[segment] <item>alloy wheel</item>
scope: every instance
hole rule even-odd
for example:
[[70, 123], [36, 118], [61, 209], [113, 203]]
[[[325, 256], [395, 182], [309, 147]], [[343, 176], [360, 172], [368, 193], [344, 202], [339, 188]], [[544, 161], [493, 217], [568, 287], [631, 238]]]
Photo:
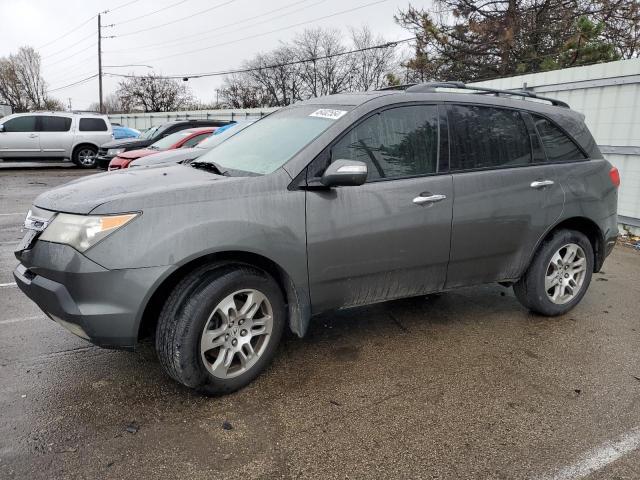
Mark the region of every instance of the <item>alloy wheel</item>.
[[85, 166], [92, 166], [95, 162], [96, 152], [90, 149], [83, 149], [79, 151], [77, 158], [80, 163]]
[[545, 290], [549, 299], [556, 304], [565, 304], [571, 301], [580, 291], [584, 282], [587, 266], [587, 262], [584, 250], [577, 244], [571, 243], [563, 246], [553, 255], [548, 265], [545, 278]]
[[264, 353], [270, 340], [273, 327], [273, 312], [271, 304], [265, 295], [255, 289], [246, 289], [234, 292], [223, 299], [213, 310], [206, 323], [201, 337], [200, 352], [205, 368], [215, 377], [222, 379], [232, 378], [242, 374], [251, 369]]

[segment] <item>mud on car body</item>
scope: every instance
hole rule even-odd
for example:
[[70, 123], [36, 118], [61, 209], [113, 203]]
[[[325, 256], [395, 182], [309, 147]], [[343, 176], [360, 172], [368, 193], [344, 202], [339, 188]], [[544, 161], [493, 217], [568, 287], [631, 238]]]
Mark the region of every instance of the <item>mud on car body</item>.
[[133, 349], [140, 337], [153, 332], [158, 356], [167, 374], [183, 384], [209, 394], [229, 392], [248, 384], [270, 363], [285, 327], [303, 337], [312, 316], [325, 311], [491, 282], [513, 285], [518, 299], [530, 310], [545, 315], [559, 315], [574, 307], [585, 294], [593, 272], [600, 269], [616, 238], [617, 172], [600, 154], [580, 115], [556, 100], [521, 101], [513, 92], [496, 92], [496, 96], [478, 95], [462, 84], [453, 84], [464, 93], [440, 92], [441, 84], [421, 84], [409, 88], [316, 98], [280, 110], [248, 127], [189, 164], [114, 172], [80, 179], [38, 196], [26, 221], [27, 233], [16, 254], [21, 263], [14, 272], [17, 284], [50, 317], [78, 335], [104, 347]]

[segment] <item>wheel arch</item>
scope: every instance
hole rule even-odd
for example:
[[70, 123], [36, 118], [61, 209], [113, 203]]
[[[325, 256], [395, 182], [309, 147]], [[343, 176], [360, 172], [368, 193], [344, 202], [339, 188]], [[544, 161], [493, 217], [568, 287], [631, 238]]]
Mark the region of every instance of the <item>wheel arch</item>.
[[181, 279], [198, 268], [207, 265], [212, 265], [215, 269], [235, 264], [251, 266], [262, 270], [271, 275], [278, 284], [283, 294], [287, 306], [289, 329], [301, 338], [305, 335], [311, 314], [309, 295], [298, 288], [289, 274], [279, 265], [274, 261], [262, 255], [244, 251], [225, 251], [203, 255], [189, 260], [174, 270], [158, 284], [146, 302], [138, 323], [137, 337], [138, 341], [152, 333], [156, 326], [160, 312], [168, 295]]
[[71, 153], [71, 161], [72, 159], [73, 161], [77, 151], [81, 148], [87, 146], [91, 147], [96, 149], [96, 153], [99, 149], [99, 146], [92, 142], [88, 141], [83, 141], [73, 145]]
[[568, 229], [578, 231], [584, 234], [589, 240], [593, 248], [594, 254], [594, 261], [593, 272], [599, 272], [605, 259], [605, 240], [603, 232], [596, 222], [586, 217], [576, 216], [561, 220], [549, 229], [539, 240], [530, 256], [527, 266], [529, 266], [535, 254], [538, 250], [543, 241], [550, 237], [553, 233], [561, 229]]

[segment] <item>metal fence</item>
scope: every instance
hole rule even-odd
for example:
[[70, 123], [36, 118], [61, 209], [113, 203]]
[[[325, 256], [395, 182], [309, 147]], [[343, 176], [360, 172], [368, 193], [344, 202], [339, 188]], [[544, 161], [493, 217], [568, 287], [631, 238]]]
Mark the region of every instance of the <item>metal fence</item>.
[[605, 157], [620, 170], [621, 178], [618, 209], [620, 223], [640, 229], [640, 58], [620, 61], [492, 80], [478, 83], [483, 86], [502, 89], [520, 89], [524, 87], [538, 93], [565, 101], [575, 110], [583, 113], [587, 124]]
[[170, 121], [190, 119], [200, 119], [233, 120], [238, 121], [259, 118], [275, 110], [274, 108], [263, 108], [261, 109], [234, 109], [212, 110], [181, 111], [175, 112], [142, 113], [126, 114], [112, 114], [108, 115], [111, 122], [116, 123], [140, 130], [143, 130]]

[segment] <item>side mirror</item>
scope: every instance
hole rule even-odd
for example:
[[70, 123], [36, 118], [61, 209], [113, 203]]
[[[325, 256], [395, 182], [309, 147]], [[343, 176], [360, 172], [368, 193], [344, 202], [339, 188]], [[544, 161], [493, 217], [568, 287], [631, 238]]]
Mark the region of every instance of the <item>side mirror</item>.
[[368, 173], [366, 164], [360, 161], [344, 160], [339, 159], [331, 163], [323, 175], [320, 181], [325, 187], [352, 186], [356, 186], [364, 184], [367, 178]]

